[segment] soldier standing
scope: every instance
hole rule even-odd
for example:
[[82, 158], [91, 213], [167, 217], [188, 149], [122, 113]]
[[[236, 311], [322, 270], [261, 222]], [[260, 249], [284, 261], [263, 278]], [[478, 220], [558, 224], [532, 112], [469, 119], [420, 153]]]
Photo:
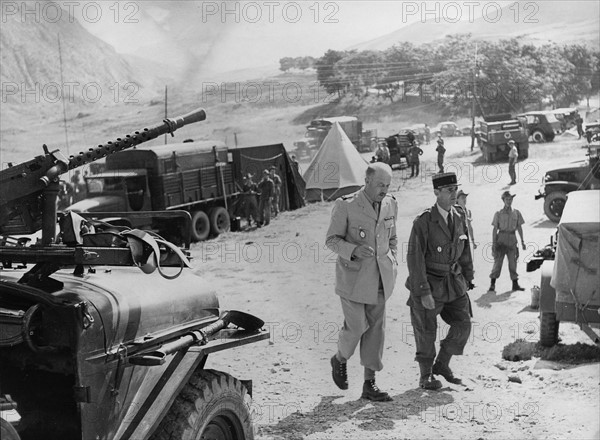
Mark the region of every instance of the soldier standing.
[[416, 142], [409, 148], [408, 153], [411, 169], [411, 173], [410, 177], [418, 177], [419, 175], [420, 164], [420, 160], [419, 156], [423, 154], [423, 150], [418, 146]]
[[[433, 207], [426, 210], [414, 220], [409, 240], [407, 259], [409, 274], [406, 284], [411, 293], [407, 303], [410, 307], [412, 324], [416, 343], [416, 360], [419, 364], [420, 370], [419, 384], [421, 388], [433, 390], [441, 388], [442, 384], [432, 375], [441, 375], [449, 382], [456, 384], [462, 383], [460, 379], [454, 375], [449, 366], [451, 356], [462, 354], [471, 330], [471, 307], [467, 291], [473, 288], [473, 267], [466, 226], [463, 219], [454, 207], [458, 187], [455, 173], [444, 173], [433, 176], [432, 180], [437, 202]], [[436, 359], [435, 345], [438, 313], [450, 327], [447, 336], [440, 343], [440, 349]]]
[[248, 226], [251, 226], [251, 219], [255, 219], [254, 220], [257, 225], [259, 222], [258, 209], [256, 195], [258, 190], [257, 185], [253, 182], [253, 178], [252, 174], [247, 174], [244, 179], [244, 183], [242, 188], [244, 195], [244, 213], [247, 219]]
[[437, 145], [436, 150], [438, 153], [437, 159], [437, 163], [439, 168], [439, 173], [444, 173], [444, 157], [446, 150], [444, 146], [444, 141], [440, 136], [437, 140]]
[[500, 275], [505, 255], [508, 261], [508, 264], [513, 291], [523, 291], [524, 289], [518, 284], [517, 261], [519, 253], [516, 233], [517, 231], [521, 239], [522, 249], [526, 251], [526, 246], [524, 242], [522, 226], [524, 220], [521, 214], [518, 210], [512, 208], [512, 203], [515, 196], [506, 190], [501, 197], [504, 203], [504, 208], [494, 214], [492, 223], [493, 227], [492, 238], [492, 249], [494, 260], [492, 271], [490, 275], [491, 283], [489, 289], [490, 292], [495, 292], [495, 284], [496, 280]]
[[507, 142], [510, 149], [508, 156], [509, 164], [509, 175], [511, 179], [510, 185], [516, 184], [516, 165], [518, 158], [518, 150], [515, 141], [511, 139]]
[[425, 140], [426, 145], [429, 145], [430, 141], [431, 131], [429, 126], [427, 125], [429, 124], [425, 124], [424, 132]]
[[272, 200], [272, 210], [275, 217], [278, 215], [279, 211], [280, 197], [281, 193], [282, 181], [280, 177], [276, 172], [276, 167], [271, 165], [270, 170], [270, 179], [273, 181], [274, 189]]
[[269, 171], [265, 169], [263, 172], [263, 177], [258, 185], [259, 193], [259, 218], [258, 227], [270, 224], [271, 212], [271, 200], [273, 195], [274, 189], [274, 185], [272, 181], [269, 176]]
[[364, 380], [362, 397], [374, 401], [392, 401], [391, 397], [375, 385], [375, 373], [383, 368], [382, 359], [384, 344], [385, 318], [385, 305], [393, 290], [397, 273], [397, 247], [396, 224], [398, 208], [394, 197], [387, 194], [392, 176], [392, 171], [389, 165], [378, 162], [369, 165], [366, 172], [364, 188], [355, 193], [335, 201], [326, 240], [327, 247], [337, 254], [335, 291], [340, 298], [345, 321], [339, 335], [338, 351], [331, 359], [333, 380], [340, 389], [348, 389], [347, 371], [346, 364], [360, 342], [360, 361], [364, 368]]

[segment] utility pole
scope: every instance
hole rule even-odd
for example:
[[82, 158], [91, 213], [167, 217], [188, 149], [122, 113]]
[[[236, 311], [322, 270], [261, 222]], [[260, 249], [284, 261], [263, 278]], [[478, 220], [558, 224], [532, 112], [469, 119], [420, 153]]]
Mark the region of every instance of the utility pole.
[[477, 59], [477, 43], [475, 43], [475, 60], [473, 69], [471, 74], [473, 87], [471, 99], [471, 117], [472, 121], [471, 130], [471, 153], [474, 149], [475, 137], [475, 100], [477, 85], [477, 79], [479, 75], [479, 69]]
[[[165, 104], [164, 109], [164, 113], [165, 121], [168, 117], [168, 87], [169, 86], [165, 85], [165, 96], [164, 100]], [[166, 146], [168, 142], [168, 138], [166, 133], [164, 136], [164, 143]]]

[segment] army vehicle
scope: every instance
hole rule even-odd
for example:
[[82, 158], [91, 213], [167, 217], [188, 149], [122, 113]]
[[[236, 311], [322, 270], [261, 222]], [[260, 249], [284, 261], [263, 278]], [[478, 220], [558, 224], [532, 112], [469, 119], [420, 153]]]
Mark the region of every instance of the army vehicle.
[[316, 119], [312, 120], [306, 128], [305, 137], [301, 140], [295, 141], [296, 153], [299, 157], [305, 155], [312, 157], [322, 144], [333, 124], [338, 123], [341, 127], [359, 152], [367, 152], [372, 151], [372, 139], [377, 137], [376, 130], [363, 130], [362, 122], [357, 117], [347, 116], [341, 116], [337, 117], [332, 117]]
[[433, 133], [437, 136], [447, 137], [462, 136], [462, 132], [456, 123], [451, 121], [445, 121], [440, 123], [433, 129]]
[[561, 125], [561, 131], [563, 132], [572, 128], [576, 126], [576, 120], [579, 115], [577, 108], [558, 108], [551, 111], [556, 117], [559, 121]]
[[231, 218], [230, 209], [240, 197], [241, 193], [236, 186], [234, 176], [234, 165], [228, 159], [228, 150], [224, 144], [213, 141], [196, 142], [147, 147], [142, 146], [122, 152], [118, 155], [107, 155], [103, 172], [85, 177], [87, 198], [66, 208], [71, 211], [82, 212], [102, 212], [127, 211], [132, 212], [180, 209], [188, 211], [192, 215], [191, 232], [193, 241], [201, 241], [207, 239], [211, 233], [214, 237], [230, 230]]
[[600, 188], [600, 146], [596, 145], [588, 146], [587, 159], [578, 161], [572, 162], [566, 166], [556, 168], [547, 171], [543, 177], [542, 186], [534, 198], [537, 200], [544, 198], [544, 211], [547, 217], [552, 221], [556, 223], [560, 221], [567, 198], [567, 194], [579, 190], [595, 189]]
[[517, 116], [526, 117], [527, 123], [527, 129], [532, 140], [537, 143], [552, 142], [556, 135], [562, 134], [562, 126], [561, 122], [552, 111], [531, 111]]
[[[92, 214], [63, 213], [57, 223], [56, 203], [60, 176], [67, 171], [121, 151], [206, 118], [202, 109], [142, 130], [68, 158], [44, 146], [44, 155], [0, 171], [0, 361], [0, 399], [2, 440], [58, 439], [62, 440], [177, 439], [253, 439], [251, 408], [252, 381], [241, 381], [224, 372], [206, 369], [207, 355], [266, 339], [269, 333], [260, 329], [264, 323], [258, 318], [240, 311], [221, 311], [216, 293], [189, 269], [189, 228], [170, 231], [174, 238], [180, 230], [181, 246], [168, 242], [151, 230], [134, 229], [108, 218], [98, 219]], [[187, 211], [124, 213], [117, 219], [151, 216], [162, 219], [162, 226], [192, 221]], [[36, 242], [26, 235], [40, 233]]]
[[507, 142], [511, 140], [515, 141], [519, 155], [519, 159], [524, 159], [528, 158], [529, 145], [527, 127], [526, 122], [524, 118], [512, 118], [510, 114], [488, 115], [484, 120], [479, 122], [479, 128], [477, 134], [478, 143], [484, 159], [487, 163], [491, 163], [501, 158], [507, 158], [510, 150]]
[[596, 293], [600, 282], [600, 273], [598, 269], [599, 254], [598, 242], [600, 238], [600, 190], [585, 190], [570, 193], [556, 233], [557, 239], [552, 239], [550, 244], [535, 254], [527, 264], [527, 271], [531, 272], [541, 267], [540, 298], [540, 343], [544, 346], [553, 346], [559, 341], [558, 332], [560, 322], [574, 322], [600, 347], [600, 334], [592, 327], [600, 325], [600, 299]]

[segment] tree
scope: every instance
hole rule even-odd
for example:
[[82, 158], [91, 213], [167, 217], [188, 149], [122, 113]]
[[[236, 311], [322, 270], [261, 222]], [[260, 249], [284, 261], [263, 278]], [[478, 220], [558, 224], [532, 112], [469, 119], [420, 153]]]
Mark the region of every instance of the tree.
[[293, 68], [295, 63], [293, 58], [289, 57], [284, 57], [279, 60], [280, 64], [280, 70], [284, 72], [286, 72], [292, 68]]
[[338, 93], [338, 97], [341, 97], [342, 91], [346, 89], [347, 85], [342, 76], [339, 70], [336, 66], [337, 63], [344, 58], [346, 52], [332, 50], [328, 50], [323, 56], [316, 61], [317, 79], [325, 90], [330, 94]]

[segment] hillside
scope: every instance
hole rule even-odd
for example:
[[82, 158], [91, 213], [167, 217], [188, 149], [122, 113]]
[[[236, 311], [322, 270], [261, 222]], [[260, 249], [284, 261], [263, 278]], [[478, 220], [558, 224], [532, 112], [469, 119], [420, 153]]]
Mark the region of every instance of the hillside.
[[468, 19], [468, 9], [463, 10], [463, 21], [454, 22], [454, 11], [447, 9], [447, 19], [441, 18], [438, 23], [432, 19], [413, 23], [381, 37], [351, 47], [348, 49], [365, 50], [384, 50], [396, 44], [407, 42], [417, 45], [436, 41], [456, 33], [471, 33], [474, 40], [496, 41], [500, 39], [517, 38], [523, 43], [538, 45], [554, 42], [561, 44], [585, 44], [595, 48], [600, 48], [600, 3], [596, 1], [568, 1], [569, 8], [565, 8], [565, 3], [552, 1], [521, 3], [518, 12], [514, 5], [503, 8], [500, 16], [497, 20], [491, 7], [487, 16], [483, 16], [481, 6], [474, 10], [472, 23]]
[[[50, 104], [57, 101], [63, 96], [71, 102], [82, 103], [99, 100], [115, 101], [117, 87], [124, 91], [139, 88], [153, 83], [156, 79], [144, 74], [117, 53], [113, 47], [88, 32], [64, 10], [59, 14], [50, 16], [50, 9], [40, 9], [39, 2], [22, 2], [13, 4], [18, 10], [13, 14], [3, 14], [3, 20], [0, 36], [1, 69], [0, 76], [6, 96], [6, 104]], [[37, 11], [47, 11], [45, 16], [43, 12], [22, 15], [22, 10], [35, 12], [37, 3]]]

